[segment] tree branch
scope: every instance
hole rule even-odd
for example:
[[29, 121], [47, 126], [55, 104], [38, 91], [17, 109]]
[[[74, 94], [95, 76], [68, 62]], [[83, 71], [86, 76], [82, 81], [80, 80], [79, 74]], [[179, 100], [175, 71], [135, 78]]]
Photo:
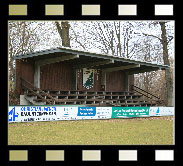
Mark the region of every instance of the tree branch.
[[161, 43], [162, 41], [162, 39], [157, 36], [151, 34], [141, 33], [146, 36], [150, 36], [156, 38], [160, 40]]
[[74, 38], [77, 43], [85, 50], [86, 50], [85, 46], [78, 40], [78, 37], [76, 33], [72, 27], [72, 25], [70, 28], [73, 32], [75, 36], [75, 38]]
[[168, 36], [171, 38], [166, 42], [168, 43], [175, 37], [171, 36]]
[[58, 21], [55, 21], [55, 24], [57, 28], [57, 30], [59, 34], [61, 39], [62, 39], [62, 29]]

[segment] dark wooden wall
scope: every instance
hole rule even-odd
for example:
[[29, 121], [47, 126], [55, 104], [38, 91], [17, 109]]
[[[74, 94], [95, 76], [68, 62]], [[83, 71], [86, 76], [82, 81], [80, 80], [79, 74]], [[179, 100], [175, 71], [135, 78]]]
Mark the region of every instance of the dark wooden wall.
[[66, 63], [62, 62], [58, 62], [58, 63], [44, 65], [40, 67], [40, 88], [44, 90], [71, 90], [72, 88], [72, 74], [73, 74], [72, 70], [72, 66], [71, 66]]
[[23, 93], [21, 89], [21, 82], [20, 77], [21, 77], [33, 84], [34, 84], [34, 69], [35, 69], [34, 65], [34, 61], [32, 59], [28, 59], [24, 60], [25, 59], [21, 60], [16, 60], [16, 72], [15, 70], [16, 74], [16, 89], [19, 94], [22, 94]]
[[122, 71], [113, 71], [115, 72], [110, 72], [106, 73], [106, 91], [125, 91], [125, 73]]
[[[65, 62], [59, 62], [52, 64], [44, 65], [40, 67], [40, 88], [44, 90], [69, 90], [73, 89], [74, 74], [72, 66], [71, 66]], [[34, 61], [30, 59], [25, 59], [27, 60], [16, 60], [16, 89], [19, 94], [23, 93], [22, 92], [21, 87], [20, 77], [22, 77], [26, 80], [33, 84], [34, 84], [34, 77], [35, 63]], [[125, 91], [125, 72], [123, 71], [117, 71], [113, 72], [110, 72], [106, 73], [106, 90], [109, 91]], [[99, 70], [98, 74], [94, 73], [94, 87], [90, 89], [89, 90], [84, 87], [83, 86], [83, 82], [82, 69], [80, 69], [80, 72], [76, 72], [77, 76], [77, 88], [78, 90], [99, 91], [101, 90], [101, 73]], [[129, 84], [132, 85], [134, 84], [134, 77], [132, 74], [129, 78]]]

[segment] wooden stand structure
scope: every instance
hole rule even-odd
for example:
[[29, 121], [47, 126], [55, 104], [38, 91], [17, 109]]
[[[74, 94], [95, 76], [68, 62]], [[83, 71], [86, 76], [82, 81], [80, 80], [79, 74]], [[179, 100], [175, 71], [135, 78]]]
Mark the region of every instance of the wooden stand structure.
[[[151, 106], [159, 104], [162, 104], [159, 98], [134, 86], [134, 74], [158, 70], [164, 70], [169, 67], [165, 65], [159, 65], [147, 62], [137, 61], [115, 56], [93, 53], [62, 47], [63, 48], [52, 49], [15, 56], [16, 64], [16, 76], [15, 83], [17, 92], [21, 95], [24, 95], [26, 100], [35, 105], [46, 104], [53, 105], [51, 104], [66, 105], [76, 105], [109, 106], [107, 105], [116, 106]], [[141, 97], [146, 94], [149, 99], [145, 101]]]

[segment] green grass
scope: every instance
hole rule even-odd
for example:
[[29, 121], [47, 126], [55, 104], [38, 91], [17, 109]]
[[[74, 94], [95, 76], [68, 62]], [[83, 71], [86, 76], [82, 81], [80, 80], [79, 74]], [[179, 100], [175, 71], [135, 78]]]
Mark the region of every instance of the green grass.
[[174, 144], [173, 139], [174, 141], [174, 117], [152, 117], [150, 118], [145, 118], [123, 119], [97, 120], [89, 120], [67, 121], [38, 122], [14, 123], [9, 124], [8, 134], [9, 134], [8, 141], [10, 145], [170, 145]]

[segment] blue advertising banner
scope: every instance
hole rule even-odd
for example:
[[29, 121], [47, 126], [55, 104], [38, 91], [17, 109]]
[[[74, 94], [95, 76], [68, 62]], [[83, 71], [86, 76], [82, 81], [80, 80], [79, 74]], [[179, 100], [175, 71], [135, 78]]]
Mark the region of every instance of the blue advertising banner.
[[78, 116], [95, 116], [96, 114], [96, 107], [78, 107]]
[[11, 110], [9, 112], [9, 122], [15, 122], [16, 118], [20, 117], [19, 116], [19, 114], [15, 112], [15, 107], [11, 108]]

